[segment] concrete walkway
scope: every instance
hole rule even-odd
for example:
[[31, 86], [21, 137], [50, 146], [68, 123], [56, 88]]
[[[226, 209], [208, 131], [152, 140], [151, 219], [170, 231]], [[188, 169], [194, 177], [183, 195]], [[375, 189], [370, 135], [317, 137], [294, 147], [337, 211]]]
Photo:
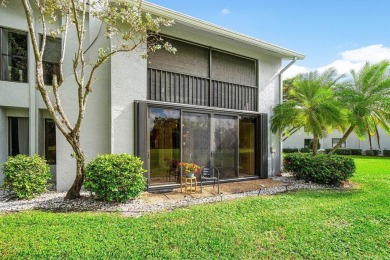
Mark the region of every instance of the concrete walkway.
[[[183, 187], [183, 193], [180, 192], [180, 188], [174, 189], [172, 191], [158, 192], [160, 191], [152, 192], [144, 192], [141, 198], [146, 204], [152, 204], [161, 203], [169, 201], [173, 202], [183, 200], [205, 198], [213, 197], [218, 195], [217, 185], [213, 186], [214, 185], [203, 185], [203, 193], [201, 191], [199, 182], [196, 193], [186, 194], [185, 195]], [[267, 188], [285, 186], [286, 184], [285, 182], [271, 179], [257, 179], [259, 180], [238, 181], [240, 182], [222, 183], [220, 185], [220, 193], [224, 195], [234, 194], [254, 191], [258, 191], [260, 187]]]

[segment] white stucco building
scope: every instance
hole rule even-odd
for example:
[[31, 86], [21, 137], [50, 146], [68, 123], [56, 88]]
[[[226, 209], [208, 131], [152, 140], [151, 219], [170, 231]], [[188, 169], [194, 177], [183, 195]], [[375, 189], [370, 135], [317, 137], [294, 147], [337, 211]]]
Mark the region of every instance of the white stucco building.
[[[175, 20], [175, 26], [163, 29], [162, 34], [179, 50], [175, 55], [160, 51], [150, 56], [149, 60], [141, 59], [142, 49], [126, 54], [117, 54], [100, 68], [89, 99], [81, 133], [82, 145], [89, 162], [98, 154], [109, 153], [127, 153], [139, 155], [144, 160], [149, 186], [168, 185], [175, 184], [177, 180], [172, 176], [176, 161], [194, 162], [203, 166], [212, 165], [219, 167], [222, 179], [229, 180], [252, 178], [266, 178], [280, 171], [280, 138], [269, 131], [269, 122], [272, 109], [280, 100], [281, 60], [304, 59], [302, 54], [151, 4], [144, 3], [143, 8], [150, 13]], [[6, 161], [8, 156], [23, 153], [31, 155], [37, 153], [47, 158], [51, 166], [57, 190], [67, 190], [74, 180], [75, 162], [71, 157], [72, 149], [55, 127], [35, 86], [34, 57], [22, 6], [16, 1], [10, 1], [7, 8], [0, 8], [0, 47], [2, 56], [0, 63], [0, 164]], [[66, 80], [61, 90], [62, 104], [71, 121], [76, 119], [76, 96], [70, 58], [64, 63]], [[106, 39], [100, 29], [101, 23], [91, 18], [87, 18], [87, 39], [92, 44], [87, 53], [91, 59], [96, 57], [98, 47], [110, 47], [111, 41]], [[60, 39], [51, 40], [45, 58], [48, 83], [58, 60]], [[75, 38], [71, 31], [68, 37], [68, 55], [72, 56]], [[41, 28], [36, 21], [36, 27], [38, 34]], [[3, 178], [0, 172], [0, 183]]]
[[[299, 148], [307, 147], [313, 138], [313, 136], [304, 132], [303, 129], [293, 134], [287, 139], [283, 143], [283, 148]], [[361, 140], [352, 132], [341, 148], [361, 149], [363, 153], [367, 150], [370, 150], [370, 146], [368, 137], [362, 140]], [[372, 146], [373, 150], [386, 150], [390, 150], [390, 136], [383, 129], [379, 128], [380, 144], [380, 149], [379, 148], [376, 136], [372, 136]], [[325, 138], [319, 140], [322, 149], [330, 149], [334, 147], [342, 137], [344, 135], [338, 131], [334, 131]]]

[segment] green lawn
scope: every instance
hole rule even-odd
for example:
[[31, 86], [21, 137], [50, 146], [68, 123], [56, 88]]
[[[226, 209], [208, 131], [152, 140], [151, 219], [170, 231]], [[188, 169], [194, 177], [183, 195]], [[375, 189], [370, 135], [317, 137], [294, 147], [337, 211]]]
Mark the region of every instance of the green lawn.
[[199, 206], [136, 218], [126, 218], [118, 214], [74, 213], [60, 214], [36, 212], [29, 212], [1, 215], [0, 220], [0, 258], [19, 259], [34, 258], [67, 258], [158, 259], [230, 259], [234, 258], [255, 259], [264, 258], [297, 259], [390, 259], [390, 158], [355, 157], [358, 171], [352, 181], [359, 184], [359, 188], [347, 191], [302, 191], [272, 196], [255, 197], [217, 204]]

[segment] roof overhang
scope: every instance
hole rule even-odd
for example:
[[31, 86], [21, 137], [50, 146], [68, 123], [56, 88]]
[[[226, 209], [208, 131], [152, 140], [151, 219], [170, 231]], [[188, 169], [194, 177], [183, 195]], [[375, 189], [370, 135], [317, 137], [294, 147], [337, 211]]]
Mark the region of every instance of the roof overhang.
[[275, 54], [276, 55], [284, 59], [302, 59], [306, 56], [298, 52], [294, 51], [269, 43], [262, 40], [239, 33], [213, 24], [166, 8], [147, 2], [143, 2], [142, 7], [143, 10], [157, 16], [173, 19], [175, 23], [179, 23], [204, 31], [217, 35], [231, 39], [235, 41], [247, 44], [257, 48], [259, 48]]

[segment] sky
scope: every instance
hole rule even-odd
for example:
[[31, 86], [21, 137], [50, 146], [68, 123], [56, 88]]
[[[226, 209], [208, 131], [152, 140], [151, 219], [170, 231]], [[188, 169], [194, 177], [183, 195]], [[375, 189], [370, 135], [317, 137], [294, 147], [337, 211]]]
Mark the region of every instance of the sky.
[[257, 0], [148, 0], [150, 2], [218, 25], [303, 54], [306, 56], [304, 60], [298, 61], [284, 74], [285, 78], [315, 70], [322, 71], [330, 67], [334, 67], [341, 73], [348, 73], [352, 69], [359, 70], [366, 61], [373, 63], [386, 59], [390, 59], [390, 0]]

